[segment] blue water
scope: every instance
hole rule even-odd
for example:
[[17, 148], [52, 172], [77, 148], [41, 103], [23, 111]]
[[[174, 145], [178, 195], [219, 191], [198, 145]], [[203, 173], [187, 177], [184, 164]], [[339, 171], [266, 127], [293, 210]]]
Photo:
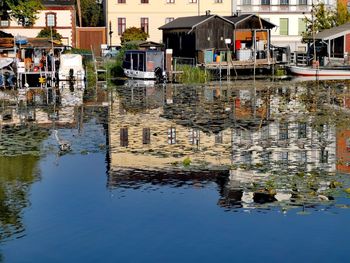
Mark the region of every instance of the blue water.
[[1, 243], [3, 262], [185, 262], [348, 262], [350, 228], [347, 226], [350, 219], [349, 210], [332, 208], [325, 211], [313, 211], [309, 214], [301, 215], [293, 210], [284, 214], [278, 209], [262, 210], [225, 210], [217, 205], [219, 195], [216, 183], [210, 183], [201, 188], [145, 185], [139, 189], [122, 188], [108, 189], [106, 185], [106, 157], [104, 153], [62, 156], [58, 161], [54, 155], [48, 156], [40, 161], [41, 180], [33, 184], [30, 191], [30, 206], [23, 211], [23, 220], [26, 227], [23, 236]]

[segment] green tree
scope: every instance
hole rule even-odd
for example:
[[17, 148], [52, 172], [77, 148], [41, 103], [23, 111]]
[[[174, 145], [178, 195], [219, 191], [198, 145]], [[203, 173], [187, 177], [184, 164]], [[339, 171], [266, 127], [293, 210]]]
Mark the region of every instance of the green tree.
[[44, 8], [40, 0], [0, 0], [0, 16], [4, 19], [9, 19], [11, 18], [16, 20], [21, 26], [29, 27], [33, 25], [38, 17], [37, 16], [38, 12]]
[[312, 17], [305, 17], [304, 19], [306, 26], [306, 30], [303, 34], [303, 38], [308, 38], [312, 37], [313, 33], [317, 33], [325, 29], [328, 29], [337, 25], [336, 22], [336, 12], [333, 10], [327, 8], [323, 2], [321, 2], [318, 4], [313, 6], [311, 11], [313, 15], [310, 16]]
[[59, 42], [62, 38], [62, 36], [55, 30], [57, 29], [52, 29], [52, 32], [51, 29], [47, 27], [47, 28], [42, 29], [38, 34], [37, 37], [40, 38], [51, 38], [51, 32], [52, 34], [52, 38], [55, 40], [59, 40]]
[[132, 41], [145, 41], [149, 36], [149, 35], [139, 28], [133, 27], [129, 27], [131, 28], [127, 28], [121, 36], [120, 39], [121, 39], [121, 43], [122, 45], [127, 42]]
[[91, 26], [89, 27], [102, 26], [103, 24], [103, 10], [102, 6], [98, 1], [94, 0], [80, 0], [81, 11], [82, 21], [83, 26]]

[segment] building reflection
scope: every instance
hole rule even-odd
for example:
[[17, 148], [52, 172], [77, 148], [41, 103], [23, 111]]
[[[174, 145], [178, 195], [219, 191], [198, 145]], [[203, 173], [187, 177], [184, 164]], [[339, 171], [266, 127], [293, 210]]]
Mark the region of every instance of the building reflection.
[[254, 87], [238, 87], [215, 85], [202, 87], [173, 85], [156, 86], [148, 84], [134, 83], [119, 88], [112, 96], [109, 119], [110, 157], [110, 168], [108, 187], [115, 187], [119, 185], [139, 185], [155, 178], [159, 184], [176, 181], [179, 175], [190, 174], [187, 180], [216, 181], [217, 175], [210, 180], [204, 175], [221, 173], [220, 180], [220, 199], [218, 204], [224, 207], [245, 207], [274, 202], [287, 202], [291, 204], [312, 204], [333, 199], [332, 194], [341, 183], [334, 176], [339, 170], [339, 144], [342, 138], [339, 134], [339, 122], [349, 127], [343, 105], [343, 100], [339, 100], [339, 93], [333, 94], [327, 86], [314, 88], [294, 83], [271, 84], [261, 83]]

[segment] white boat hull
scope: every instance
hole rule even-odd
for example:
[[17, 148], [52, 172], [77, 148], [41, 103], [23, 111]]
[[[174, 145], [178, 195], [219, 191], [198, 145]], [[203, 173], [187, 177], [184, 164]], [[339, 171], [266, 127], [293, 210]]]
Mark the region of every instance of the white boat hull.
[[124, 74], [128, 77], [134, 79], [156, 79], [156, 77], [155, 72], [141, 71], [126, 69], [124, 69]]
[[345, 69], [341, 68], [337, 69], [333, 68], [326, 69], [328, 68], [316, 68], [306, 67], [290, 66], [289, 68], [290, 72], [294, 75], [301, 76], [306, 76], [325, 77], [346, 77], [350, 78], [350, 69]]

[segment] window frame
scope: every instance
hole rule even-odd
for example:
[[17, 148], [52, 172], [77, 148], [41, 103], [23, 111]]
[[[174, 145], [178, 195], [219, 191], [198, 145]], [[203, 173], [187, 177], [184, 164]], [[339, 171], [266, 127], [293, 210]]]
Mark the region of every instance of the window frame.
[[142, 30], [146, 33], [149, 34], [149, 18], [147, 17], [141, 17], [140, 21], [141, 23], [141, 28], [140, 26], [141, 30]]
[[[288, 36], [289, 34], [289, 19], [287, 18], [280, 18], [280, 30], [279, 34], [284, 36]], [[281, 28], [281, 22], [282, 20], [288, 22], [286, 23], [287, 29], [286, 27], [286, 32], [282, 32], [284, 33], [282, 35], [281, 30], [282, 26]]]
[[126, 29], [126, 18], [124, 17], [118, 17], [117, 20], [118, 26], [117, 24], [118, 28], [118, 35], [122, 35]]
[[[56, 27], [57, 25], [57, 13], [53, 12], [49, 12], [45, 14], [45, 21], [46, 27]], [[53, 16], [54, 17], [53, 19], [54, 25], [52, 26], [48, 24], [49, 18], [49, 16]]]

